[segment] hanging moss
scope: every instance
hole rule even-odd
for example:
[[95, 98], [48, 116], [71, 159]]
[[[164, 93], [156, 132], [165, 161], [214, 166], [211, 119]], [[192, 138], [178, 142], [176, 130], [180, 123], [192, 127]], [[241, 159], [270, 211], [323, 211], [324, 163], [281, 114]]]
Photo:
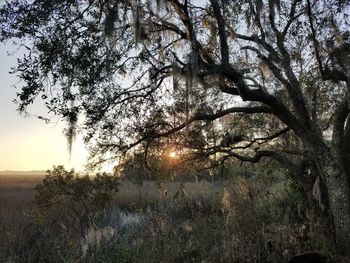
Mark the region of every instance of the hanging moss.
[[67, 127], [65, 131], [65, 135], [67, 139], [68, 148], [69, 154], [70, 157], [72, 152], [72, 148], [76, 135], [76, 131], [78, 119], [78, 112], [76, 106], [75, 108], [72, 100], [71, 102], [70, 109], [68, 109], [64, 116], [66, 119], [67, 123]]
[[105, 26], [104, 31], [105, 29], [105, 34], [108, 36], [112, 36], [113, 33], [115, 28], [115, 23], [118, 19], [118, 7], [117, 2], [116, 4], [108, 8], [106, 13]]

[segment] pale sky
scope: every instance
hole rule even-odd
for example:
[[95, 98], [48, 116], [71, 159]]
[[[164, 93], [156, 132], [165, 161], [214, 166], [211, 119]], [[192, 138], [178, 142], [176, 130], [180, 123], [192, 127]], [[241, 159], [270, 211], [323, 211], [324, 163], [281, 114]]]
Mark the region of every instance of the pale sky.
[[[13, 56], [7, 56], [7, 51], [12, 51], [15, 49], [9, 45], [5, 46], [0, 44], [0, 170], [20, 170], [24, 171], [33, 170], [44, 170], [51, 169], [53, 165], [63, 165], [68, 168], [74, 168], [77, 170], [83, 170], [87, 157], [87, 153], [81, 139], [79, 136], [73, 146], [71, 160], [69, 160], [69, 155], [67, 149], [67, 143], [63, 133], [64, 123], [54, 124], [46, 124], [42, 121], [34, 117], [22, 117], [16, 110], [16, 106], [12, 101], [16, 96], [16, 89], [12, 86], [22, 87], [15, 75], [9, 74], [10, 68], [16, 65], [16, 61], [17, 57], [21, 57], [21, 53], [19, 52]], [[36, 104], [30, 109], [30, 113], [38, 115], [46, 113], [45, 108], [40, 105]]]

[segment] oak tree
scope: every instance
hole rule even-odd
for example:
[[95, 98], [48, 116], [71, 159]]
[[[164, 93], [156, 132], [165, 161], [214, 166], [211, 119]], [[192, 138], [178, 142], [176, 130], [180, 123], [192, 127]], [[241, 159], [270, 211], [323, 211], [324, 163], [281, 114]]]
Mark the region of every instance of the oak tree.
[[37, 99], [45, 101], [48, 111], [64, 118], [68, 122], [67, 137], [73, 138], [80, 117], [80, 126], [86, 133], [86, 141], [95, 146], [92, 150], [92, 162], [98, 163], [108, 159], [115, 159], [133, 149], [142, 149], [148, 152], [156, 151], [158, 145], [182, 145], [188, 155], [222, 158], [235, 158], [247, 162], [257, 162], [263, 158], [272, 158], [288, 169], [293, 179], [300, 184], [323, 223], [331, 229], [338, 251], [345, 254], [350, 252], [350, 82], [349, 1], [343, 0], [201, 0], [11, 0], [0, 7], [0, 38], [3, 43], [11, 39], [27, 50], [13, 71], [24, 81], [17, 99], [19, 110], [24, 111]]

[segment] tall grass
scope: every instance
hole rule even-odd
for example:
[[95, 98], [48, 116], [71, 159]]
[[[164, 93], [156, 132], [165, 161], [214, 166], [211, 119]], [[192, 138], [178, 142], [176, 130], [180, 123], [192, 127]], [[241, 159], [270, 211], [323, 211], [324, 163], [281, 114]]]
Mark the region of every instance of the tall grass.
[[329, 243], [319, 230], [317, 223], [313, 222], [303, 206], [302, 199], [284, 184], [274, 184], [262, 189], [258, 181], [243, 179], [225, 182], [177, 183], [153, 184], [149, 181], [143, 190], [131, 187], [129, 183], [117, 193], [109, 206], [99, 210], [91, 210], [89, 215], [75, 215], [68, 207], [60, 206], [40, 214], [30, 206], [30, 201], [33, 195], [33, 190], [28, 188], [1, 190], [0, 196], [0, 262], [283, 262], [287, 262], [292, 255], [308, 250], [318, 250], [326, 254], [332, 254]]

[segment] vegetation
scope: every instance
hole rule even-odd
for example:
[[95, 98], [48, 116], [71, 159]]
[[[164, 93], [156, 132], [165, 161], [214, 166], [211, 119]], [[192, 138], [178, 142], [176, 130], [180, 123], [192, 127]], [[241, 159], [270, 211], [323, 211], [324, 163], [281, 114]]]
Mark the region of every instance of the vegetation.
[[[218, 167], [229, 167], [232, 158], [245, 163], [261, 163], [260, 170], [272, 159], [287, 173], [283, 182], [290, 183], [305, 196], [313, 215], [339, 255], [350, 254], [350, 142], [349, 1], [337, 0], [237, 0], [210, 0], [206, 1], [176, 0], [43, 0], [39, 1], [13, 0], [2, 5], [0, 9], [0, 41], [14, 40], [27, 52], [12, 71], [25, 82], [16, 100], [19, 110], [23, 112], [36, 100], [43, 100], [50, 114], [58, 115], [67, 121], [66, 133], [70, 146], [78, 129], [84, 131], [86, 142], [91, 145], [91, 168], [111, 159], [116, 163], [115, 173], [119, 174], [137, 163], [149, 174], [157, 175], [172, 166], [207, 169], [211, 175], [218, 173]], [[255, 250], [245, 254], [258, 256], [260, 236], [251, 236], [250, 242], [254, 242]], [[251, 209], [254, 215], [258, 203], [256, 199]], [[261, 225], [256, 224], [255, 234], [260, 233]], [[163, 250], [164, 255], [173, 255], [171, 251]], [[226, 221], [233, 228], [236, 221]], [[168, 237], [172, 232], [159, 233]], [[218, 239], [223, 241], [226, 237], [218, 235]], [[49, 121], [46, 116], [40, 116], [42, 120]], [[163, 224], [174, 224], [170, 219]], [[304, 215], [308, 208], [304, 205]]]
[[[86, 184], [80, 177], [70, 177], [74, 173], [65, 170], [61, 167], [57, 167], [47, 173], [46, 180], [58, 179], [53, 186], [44, 182], [38, 185], [34, 195], [33, 188], [12, 189], [13, 195], [9, 197], [9, 192], [1, 191], [0, 218], [0, 227], [5, 234], [1, 235], [0, 242], [1, 248], [0, 257], [3, 262], [165, 262], [250, 262], [288, 262], [293, 255], [306, 250], [317, 250], [335, 262], [347, 262], [345, 258], [335, 257], [330, 240], [322, 232], [318, 224], [312, 218], [312, 213], [304, 214], [305, 201], [302, 196], [290, 188], [284, 175], [277, 172], [266, 176], [271, 178], [270, 183], [260, 181], [265, 177], [259, 175], [249, 178], [238, 177], [233, 181], [224, 181], [177, 184], [173, 182], [164, 183], [160, 186], [153, 182], [155, 187], [150, 192], [141, 194], [129, 186], [127, 182], [120, 182], [119, 188], [125, 198], [121, 199], [118, 191], [104, 208], [98, 208], [93, 204], [83, 206], [84, 198], [76, 200], [70, 191], [65, 191], [65, 202], [50, 202], [50, 209], [41, 206], [47, 197], [44, 191], [61, 186], [66, 189], [74, 189], [67, 186], [66, 181], [71, 185]], [[78, 215], [72, 214], [72, 202], [77, 209], [81, 209]], [[62, 199], [63, 192], [55, 194]], [[31, 197], [34, 197], [34, 203], [30, 204]], [[84, 191], [88, 196], [90, 191]]]

